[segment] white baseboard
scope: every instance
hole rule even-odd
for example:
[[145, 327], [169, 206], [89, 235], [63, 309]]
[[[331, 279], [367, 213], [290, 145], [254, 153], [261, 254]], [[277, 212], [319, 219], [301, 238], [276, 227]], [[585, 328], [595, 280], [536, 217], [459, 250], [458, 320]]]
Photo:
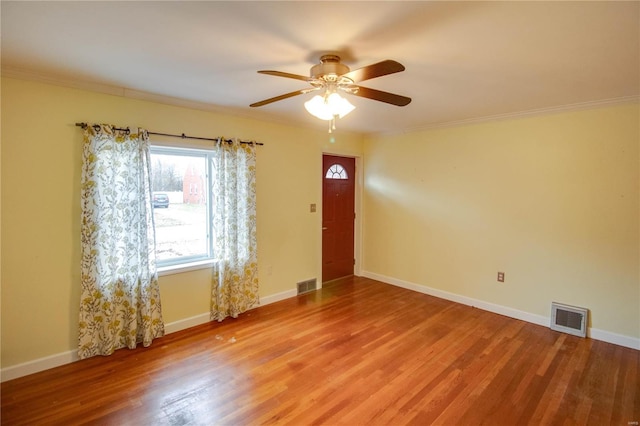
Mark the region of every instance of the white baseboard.
[[[363, 271], [361, 276], [421, 293], [463, 304], [542, 326], [549, 326], [550, 318], [460, 295], [428, 287], [370, 272]], [[74, 362], [79, 360], [77, 350], [72, 350], [20, 364], [0, 369], [0, 381], [3, 382], [56, 367]], [[594, 339], [634, 349], [640, 350], [640, 339], [594, 328], [590, 328], [587, 335]], [[207, 312], [195, 316], [165, 324], [165, 333], [169, 334], [209, 322], [211, 315]], [[272, 295], [266, 296], [260, 299], [260, 305], [263, 306], [297, 296], [297, 290], [293, 289]]]
[[270, 304], [284, 300], [290, 298], [297, 296], [297, 289], [292, 289], [286, 291], [267, 296], [260, 298], [260, 305], [262, 306]]
[[[3, 382], [56, 367], [74, 362], [79, 360], [78, 351], [72, 350], [38, 359], [24, 363], [0, 369], [0, 381]], [[165, 324], [165, 334], [169, 334], [209, 322], [211, 313], [207, 312], [195, 316]], [[272, 295], [266, 296], [260, 299], [260, 307], [296, 296], [298, 292], [294, 289]]]
[[[432, 288], [398, 279], [367, 271], [363, 271], [361, 276], [389, 284], [447, 300], [474, 307], [516, 319], [547, 327], [550, 325], [550, 317], [546, 317], [472, 298]], [[588, 328], [587, 333], [590, 338], [606, 342], [633, 349], [640, 350], [640, 339], [594, 328]]]
[[529, 313], [515, 309], [472, 298], [428, 287], [382, 275], [365, 271], [362, 276], [389, 284], [443, 299], [452, 301], [466, 305], [476, 307], [485, 310], [539, 325], [549, 325], [549, 319], [542, 316]]
[[633, 349], [640, 350], [640, 339], [634, 338], [630, 336], [623, 335], [615, 333], [594, 328], [587, 328], [587, 336], [595, 340], [598, 340], [606, 342]]
[[56, 367], [74, 362], [79, 360], [78, 351], [76, 350], [72, 350], [38, 359], [24, 363], [5, 368], [0, 371], [1, 381], [3, 382]]
[[206, 312], [201, 314], [169, 323], [165, 323], [165, 335], [173, 333], [193, 327], [206, 323], [210, 321], [210, 313]]

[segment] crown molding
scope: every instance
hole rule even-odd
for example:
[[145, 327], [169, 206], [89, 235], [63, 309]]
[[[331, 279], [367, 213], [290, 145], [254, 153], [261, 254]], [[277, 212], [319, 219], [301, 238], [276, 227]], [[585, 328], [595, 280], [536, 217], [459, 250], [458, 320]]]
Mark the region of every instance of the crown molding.
[[460, 120], [432, 123], [420, 126], [404, 129], [406, 130], [391, 132], [382, 132], [378, 135], [394, 135], [410, 133], [442, 128], [460, 127], [461, 126], [508, 120], [555, 114], [566, 112], [571, 112], [636, 103], [640, 103], [640, 95], [633, 95], [606, 99], [561, 105], [536, 109], [486, 116], [477, 117]]
[[[100, 83], [70, 79], [7, 66], [2, 66], [1, 71], [2, 76], [16, 79], [27, 80], [133, 99], [152, 102], [198, 110], [206, 111], [248, 119], [318, 130], [316, 126], [267, 113], [248, 113], [241, 108], [194, 101]], [[556, 106], [487, 116], [474, 117], [466, 119], [432, 123], [396, 131], [366, 132], [350, 131], [348, 132], [369, 136], [387, 136], [411, 133], [441, 128], [447, 128], [546, 115], [635, 103], [640, 103], [640, 95], [635, 95], [591, 101], [560, 105]]]
[[93, 82], [88, 82], [80, 80], [64, 79], [52, 75], [40, 73], [24, 69], [2, 66], [1, 71], [2, 77], [6, 77], [43, 83], [71, 88], [91, 91], [116, 96], [125, 96], [125, 89], [117, 86]]
[[[298, 127], [307, 129], [318, 130], [317, 126], [313, 126], [308, 123], [293, 120], [264, 112], [257, 112], [248, 113], [240, 108], [229, 106], [222, 106], [210, 103], [189, 100], [169, 96], [101, 83], [78, 80], [11, 67], [3, 66], [0, 70], [2, 77], [31, 81], [69, 88], [82, 90], [126, 98], [157, 103], [197, 110], [205, 111], [247, 119]], [[359, 134], [362, 132], [351, 132]]]

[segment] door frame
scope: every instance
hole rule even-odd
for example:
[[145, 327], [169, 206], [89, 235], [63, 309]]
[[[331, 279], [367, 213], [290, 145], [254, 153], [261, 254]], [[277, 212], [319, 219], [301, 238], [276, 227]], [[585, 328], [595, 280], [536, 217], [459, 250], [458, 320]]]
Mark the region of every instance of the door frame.
[[[355, 159], [355, 183], [354, 206], [355, 210], [354, 233], [354, 257], [355, 261], [354, 268], [354, 276], [361, 276], [362, 242], [362, 209], [363, 187], [363, 159], [361, 155], [352, 154], [341, 152], [323, 150], [319, 158], [320, 169], [319, 176], [323, 176], [323, 159], [324, 155], [336, 156]], [[319, 277], [317, 281], [317, 289], [322, 288], [322, 214], [324, 206], [322, 201], [323, 183], [324, 176], [319, 181], [319, 205], [317, 221], [318, 249], [317, 272], [316, 276]]]

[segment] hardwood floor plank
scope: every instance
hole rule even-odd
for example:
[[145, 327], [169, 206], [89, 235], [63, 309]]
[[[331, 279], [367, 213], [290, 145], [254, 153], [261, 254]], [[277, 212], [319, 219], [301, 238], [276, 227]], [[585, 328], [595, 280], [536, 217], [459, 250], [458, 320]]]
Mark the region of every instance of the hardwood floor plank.
[[255, 309], [235, 319], [201, 325], [157, 339], [150, 347], [119, 351], [108, 357], [96, 357], [3, 383], [1, 387], [1, 420], [3, 425], [61, 424], [140, 425], [256, 425], [332, 425], [489, 424], [493, 425], [548, 424], [552, 425], [627, 424], [640, 419], [640, 351], [559, 333], [549, 329], [359, 277], [351, 277], [328, 284], [322, 290]]

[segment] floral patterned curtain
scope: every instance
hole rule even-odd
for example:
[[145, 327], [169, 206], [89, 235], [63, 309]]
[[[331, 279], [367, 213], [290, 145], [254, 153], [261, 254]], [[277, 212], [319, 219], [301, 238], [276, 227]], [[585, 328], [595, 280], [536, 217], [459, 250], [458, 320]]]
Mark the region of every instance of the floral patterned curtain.
[[134, 133], [107, 125], [89, 125], [84, 127], [83, 162], [81, 189], [82, 216], [81, 227], [81, 295], [79, 333], [79, 355], [81, 359], [97, 355], [109, 355], [115, 350], [123, 347], [134, 348], [139, 341], [148, 346], [154, 338], [162, 336], [164, 332], [155, 257], [155, 241], [150, 186], [150, 156], [147, 131], [140, 129]]
[[211, 319], [220, 321], [229, 316], [236, 318], [241, 313], [259, 304], [257, 262], [256, 223], [256, 189], [255, 185], [256, 157], [255, 146], [234, 140], [231, 144], [221, 140], [217, 145], [217, 153], [212, 160], [213, 180], [213, 207], [212, 224], [215, 262], [213, 272], [211, 307]]

